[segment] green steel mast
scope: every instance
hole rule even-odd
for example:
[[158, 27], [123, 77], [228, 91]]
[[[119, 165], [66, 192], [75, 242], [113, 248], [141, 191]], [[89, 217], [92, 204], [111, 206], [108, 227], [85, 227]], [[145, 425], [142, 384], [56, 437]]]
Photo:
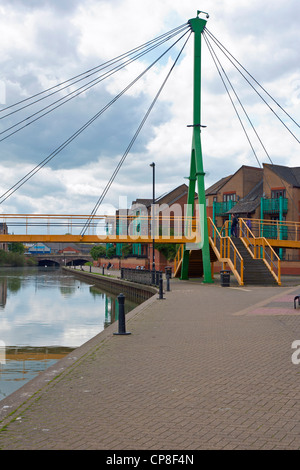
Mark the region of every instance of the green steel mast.
[[[201, 238], [200, 247], [202, 251], [203, 272], [204, 282], [208, 283], [212, 281], [210, 257], [210, 250], [208, 234], [204, 177], [205, 173], [203, 167], [201, 140], [201, 47], [201, 35], [205, 27], [207, 21], [199, 17], [199, 13], [205, 13], [207, 19], [209, 15], [204, 12], [197, 11], [197, 17], [188, 21], [194, 34], [194, 74], [193, 97], [193, 132], [191, 156], [189, 181], [187, 217], [191, 217], [194, 215], [195, 203], [195, 191], [197, 182], [199, 210], [200, 208]], [[185, 248], [183, 255], [181, 273], [181, 279], [188, 279], [189, 254], [189, 250]]]

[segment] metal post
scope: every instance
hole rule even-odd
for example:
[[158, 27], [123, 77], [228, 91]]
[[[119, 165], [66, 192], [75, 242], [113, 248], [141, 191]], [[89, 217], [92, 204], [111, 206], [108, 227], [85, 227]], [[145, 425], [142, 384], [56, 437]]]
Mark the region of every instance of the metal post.
[[[191, 227], [191, 220], [194, 215], [194, 206], [196, 183], [198, 187], [198, 203], [202, 210], [201, 231], [201, 240], [198, 247], [202, 250], [202, 258], [204, 282], [212, 282], [210, 259], [210, 252], [207, 221], [206, 204], [204, 180], [204, 173], [202, 157], [201, 136], [201, 128], [203, 127], [201, 121], [201, 36], [206, 24], [206, 20], [199, 18], [200, 13], [205, 13], [198, 10], [196, 18], [189, 20], [189, 23], [194, 34], [194, 75], [193, 98], [193, 123], [191, 126], [193, 130], [192, 146], [189, 181], [189, 185], [187, 205], [187, 224]], [[181, 274], [181, 279], [188, 279], [189, 251], [185, 249], [183, 254]]]
[[104, 275], [104, 264], [102, 267], [102, 275]]
[[159, 284], [159, 299], [163, 299], [163, 282], [162, 273], [160, 273]]
[[165, 290], [170, 291], [170, 275], [168, 271], [167, 270], [166, 277], [166, 281], [167, 289]]
[[150, 165], [151, 168], [152, 166], [153, 172], [153, 183], [152, 187], [153, 193], [152, 201], [151, 218], [151, 222], [152, 246], [152, 284], [155, 284], [155, 228], [154, 223], [155, 203], [155, 164], [153, 161]]
[[120, 293], [118, 296], [119, 309], [118, 322], [118, 332], [116, 333], [112, 333], [115, 335], [128, 335], [132, 334], [130, 332], [126, 332], [125, 317], [125, 298], [124, 294]]

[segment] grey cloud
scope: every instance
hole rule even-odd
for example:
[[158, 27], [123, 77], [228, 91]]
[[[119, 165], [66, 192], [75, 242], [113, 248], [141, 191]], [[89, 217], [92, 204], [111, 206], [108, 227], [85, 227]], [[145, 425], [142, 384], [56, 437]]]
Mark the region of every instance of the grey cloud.
[[24, 10], [24, 11], [40, 9], [46, 8], [50, 8], [62, 14], [63, 13], [68, 14], [76, 9], [83, 2], [80, 0], [61, 0], [57, 1], [49, 0], [2, 0], [2, 4], [8, 6], [16, 8], [20, 11], [20, 10]]

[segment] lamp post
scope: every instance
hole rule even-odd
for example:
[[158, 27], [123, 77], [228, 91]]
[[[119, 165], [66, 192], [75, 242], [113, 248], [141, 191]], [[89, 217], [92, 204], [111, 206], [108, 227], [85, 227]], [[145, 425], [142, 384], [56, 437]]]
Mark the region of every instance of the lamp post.
[[154, 221], [155, 201], [155, 164], [153, 161], [150, 165], [151, 168], [152, 166], [153, 172], [153, 193], [152, 212], [151, 217], [152, 221], [151, 225], [152, 239], [152, 284], [155, 284], [155, 235], [154, 231], [155, 231]]

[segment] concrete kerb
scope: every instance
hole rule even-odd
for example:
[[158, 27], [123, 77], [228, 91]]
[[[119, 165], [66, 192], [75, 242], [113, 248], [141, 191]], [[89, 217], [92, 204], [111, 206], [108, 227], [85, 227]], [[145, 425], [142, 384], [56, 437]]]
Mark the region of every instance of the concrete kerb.
[[[90, 355], [103, 346], [106, 341], [112, 338], [115, 338], [114, 334], [118, 329], [118, 322], [116, 321], [107, 327], [102, 331], [82, 345], [77, 348], [53, 365], [48, 368], [44, 371], [7, 397], [0, 401], [0, 430], [10, 422], [16, 419], [17, 415], [30, 406], [30, 403], [38, 399], [45, 389], [50, 386], [53, 382], [63, 379], [72, 369], [86, 357]], [[126, 314], [126, 323], [139, 314], [144, 311], [153, 303], [157, 301], [157, 289], [152, 288], [153, 292], [151, 297], [143, 302], [134, 309]], [[134, 286], [138, 289], [139, 285]]]

